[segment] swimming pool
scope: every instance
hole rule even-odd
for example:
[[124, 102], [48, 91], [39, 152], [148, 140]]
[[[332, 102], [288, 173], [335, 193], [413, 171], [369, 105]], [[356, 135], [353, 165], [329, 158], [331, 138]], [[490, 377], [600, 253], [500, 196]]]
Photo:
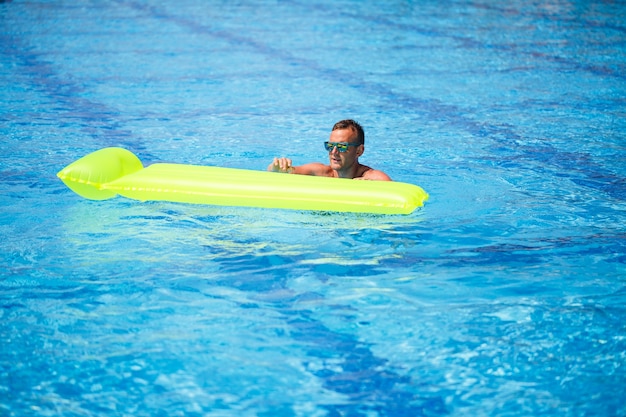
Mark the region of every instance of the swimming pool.
[[[460, 415], [626, 415], [625, 206], [626, 9], [623, 2], [583, 1], [508, 2], [482, 1], [303, 2], [99, 1], [16, 1], [0, 3], [2, 167], [1, 204], [0, 415], [377, 416]], [[100, 203], [74, 196], [54, 175], [65, 165], [94, 150], [109, 146], [127, 147], [146, 162], [174, 162], [264, 170], [273, 156], [291, 156], [296, 163], [326, 159], [322, 145], [335, 121], [348, 117], [361, 121], [367, 134], [363, 162], [386, 171], [393, 179], [423, 186], [431, 196], [425, 207], [408, 216], [355, 215], [137, 202], [120, 198]]]

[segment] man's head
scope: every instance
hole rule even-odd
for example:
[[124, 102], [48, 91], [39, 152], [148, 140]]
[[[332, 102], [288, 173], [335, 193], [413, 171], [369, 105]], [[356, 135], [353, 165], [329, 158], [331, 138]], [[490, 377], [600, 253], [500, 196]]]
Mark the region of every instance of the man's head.
[[[327, 146], [329, 153], [329, 163], [331, 168], [338, 172], [348, 173], [352, 175], [356, 174], [355, 170], [359, 167], [358, 158], [364, 153], [364, 133], [362, 128], [358, 123], [353, 120], [343, 120], [338, 122], [333, 126]], [[335, 144], [344, 144], [348, 146], [341, 150]]]
[[338, 130], [342, 130], [346, 129], [350, 130], [356, 134], [356, 138], [355, 138], [354, 142], [358, 142], [359, 144], [364, 145], [364, 133], [363, 129], [359, 123], [355, 121], [350, 119], [345, 119], [347, 120], [342, 120], [338, 122], [333, 126], [332, 131]]

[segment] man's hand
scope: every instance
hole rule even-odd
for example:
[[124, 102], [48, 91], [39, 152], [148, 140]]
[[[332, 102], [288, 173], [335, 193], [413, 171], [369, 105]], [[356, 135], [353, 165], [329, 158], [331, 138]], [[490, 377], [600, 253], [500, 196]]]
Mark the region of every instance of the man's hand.
[[273, 172], [292, 173], [294, 169], [291, 159], [284, 157], [274, 158], [272, 163], [268, 166], [267, 170]]

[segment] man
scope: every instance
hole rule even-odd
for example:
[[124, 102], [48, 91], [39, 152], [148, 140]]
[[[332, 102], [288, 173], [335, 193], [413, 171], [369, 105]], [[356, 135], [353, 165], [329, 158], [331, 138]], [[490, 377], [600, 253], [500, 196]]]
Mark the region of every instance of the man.
[[329, 141], [325, 143], [325, 147], [329, 154], [329, 165], [316, 162], [293, 167], [291, 159], [285, 157], [275, 158], [268, 167], [268, 171], [298, 174], [304, 175], [321, 176], [362, 180], [370, 180], [391, 181], [390, 177], [383, 172], [359, 163], [358, 158], [364, 153], [364, 132], [361, 126], [354, 120], [342, 120], [335, 124], [331, 132]]

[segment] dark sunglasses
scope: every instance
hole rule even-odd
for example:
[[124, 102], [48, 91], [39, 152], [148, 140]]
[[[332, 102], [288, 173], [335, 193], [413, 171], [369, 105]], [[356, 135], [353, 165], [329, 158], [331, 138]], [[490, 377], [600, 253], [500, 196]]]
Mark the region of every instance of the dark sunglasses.
[[348, 150], [350, 146], [358, 146], [361, 144], [357, 143], [341, 143], [331, 142], [325, 141], [324, 144], [326, 151], [330, 152], [336, 147], [339, 152], [344, 153]]

